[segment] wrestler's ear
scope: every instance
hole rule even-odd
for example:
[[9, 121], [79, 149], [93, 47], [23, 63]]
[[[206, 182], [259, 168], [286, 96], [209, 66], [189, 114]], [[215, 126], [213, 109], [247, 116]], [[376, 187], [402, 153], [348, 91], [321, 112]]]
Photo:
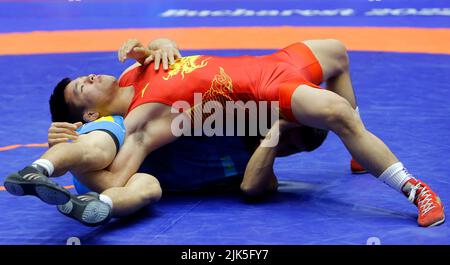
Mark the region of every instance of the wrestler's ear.
[[100, 117], [99, 113], [94, 111], [88, 110], [83, 113], [83, 118], [85, 122], [90, 122], [96, 120]]

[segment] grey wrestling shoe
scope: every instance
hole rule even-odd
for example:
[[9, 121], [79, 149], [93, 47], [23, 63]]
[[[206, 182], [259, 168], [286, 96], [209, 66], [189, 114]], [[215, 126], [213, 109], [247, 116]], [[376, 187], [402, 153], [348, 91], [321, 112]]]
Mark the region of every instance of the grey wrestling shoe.
[[112, 211], [110, 206], [99, 199], [99, 194], [94, 192], [90, 192], [82, 195], [72, 195], [70, 201], [63, 205], [58, 205], [57, 207], [58, 211], [65, 215], [78, 221], [85, 225], [90, 226], [98, 226], [107, 223], [111, 219]]
[[9, 193], [13, 195], [20, 196], [30, 195], [35, 196], [39, 198], [43, 201], [48, 204], [57, 205], [64, 204], [70, 200], [70, 192], [65, 189], [55, 182], [51, 180], [37, 169], [31, 166], [28, 166], [23, 169], [17, 172], [13, 173], [7, 177], [4, 183], [5, 188]]

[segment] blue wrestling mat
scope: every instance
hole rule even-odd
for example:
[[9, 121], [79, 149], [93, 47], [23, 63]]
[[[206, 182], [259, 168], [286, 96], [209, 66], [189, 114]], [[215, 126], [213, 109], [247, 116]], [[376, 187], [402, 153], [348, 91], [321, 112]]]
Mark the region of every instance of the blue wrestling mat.
[[[450, 222], [431, 228], [419, 228], [416, 223], [417, 209], [407, 199], [369, 175], [351, 175], [349, 167], [350, 156], [336, 136], [330, 134], [322, 147], [312, 153], [295, 155], [276, 160], [275, 172], [280, 181], [279, 193], [256, 204], [247, 202], [238, 193], [228, 192], [208, 194], [164, 194], [160, 202], [126, 218], [114, 220], [105, 226], [94, 228], [85, 227], [59, 213], [55, 208], [30, 197], [15, 197], [0, 189], [0, 244], [40, 244], [62, 245], [71, 237], [78, 237], [82, 244], [323, 244], [365, 244], [369, 238], [377, 237], [382, 244], [450, 244]], [[101, 29], [211, 27], [232, 27], [249, 26], [268, 27], [290, 26], [397, 27], [433, 29], [450, 29], [450, 1], [327, 1], [207, 1], [98, 1], [20, 1], [16, 2], [0, 1], [0, 37], [14, 38], [13, 32]], [[450, 206], [450, 185], [449, 176], [450, 154], [450, 53], [412, 53], [350, 50], [350, 57], [352, 78], [362, 118], [367, 128], [383, 140], [411, 172], [428, 183], [440, 196], [446, 208]], [[8, 174], [36, 160], [47, 148], [24, 145], [46, 143], [49, 123], [48, 98], [56, 82], [66, 75], [74, 76], [92, 73], [106, 73], [118, 76], [126, 68], [117, 62], [116, 52], [110, 51], [80, 52], [29, 54], [0, 54], [0, 112], [0, 183]], [[258, 55], [270, 53], [275, 50], [235, 48], [206, 50], [191, 49], [183, 50], [183, 55], [202, 54], [229, 55]], [[72, 185], [71, 176], [67, 175], [56, 180], [63, 185]], [[270, 17], [257, 11], [278, 9]], [[440, 40], [450, 45], [450, 38]], [[0, 42], [1, 47], [9, 44]]]

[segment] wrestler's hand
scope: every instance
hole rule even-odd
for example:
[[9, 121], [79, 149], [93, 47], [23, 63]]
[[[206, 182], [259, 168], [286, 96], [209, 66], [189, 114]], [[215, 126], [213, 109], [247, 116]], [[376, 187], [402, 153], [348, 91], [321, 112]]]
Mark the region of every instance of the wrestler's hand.
[[146, 60], [151, 54], [150, 50], [144, 46], [136, 39], [129, 39], [123, 44], [122, 45], [118, 52], [118, 58], [120, 62], [124, 62], [127, 59], [133, 59], [140, 63], [142, 65], [144, 64]]
[[51, 147], [56, 144], [69, 141], [70, 140], [75, 140], [77, 139], [79, 135], [75, 130], [79, 128], [82, 124], [81, 122], [74, 123], [60, 122], [55, 122], [51, 124], [51, 126], [48, 131], [48, 141], [49, 147]]
[[144, 66], [154, 61], [154, 70], [158, 70], [162, 62], [163, 70], [168, 70], [169, 66], [175, 63], [175, 60], [182, 57], [178, 48], [177, 44], [173, 41], [169, 39], [163, 38], [154, 40], [148, 44], [148, 48], [151, 52], [151, 55], [146, 58], [144, 62]]

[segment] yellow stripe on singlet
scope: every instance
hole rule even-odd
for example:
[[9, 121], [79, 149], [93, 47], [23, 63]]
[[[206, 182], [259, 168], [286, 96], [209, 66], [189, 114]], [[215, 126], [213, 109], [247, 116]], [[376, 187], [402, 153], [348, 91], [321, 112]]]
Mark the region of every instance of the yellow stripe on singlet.
[[106, 121], [115, 122], [114, 118], [111, 116], [106, 116], [102, 117], [94, 121], [95, 122]]

